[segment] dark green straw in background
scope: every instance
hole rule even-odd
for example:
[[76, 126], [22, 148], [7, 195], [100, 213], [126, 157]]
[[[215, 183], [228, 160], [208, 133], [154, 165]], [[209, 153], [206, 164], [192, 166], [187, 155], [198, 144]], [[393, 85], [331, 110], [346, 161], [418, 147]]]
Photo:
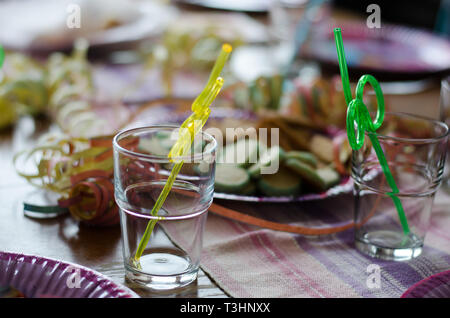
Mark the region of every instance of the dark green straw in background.
[[[347, 105], [348, 105], [346, 122], [347, 134], [350, 145], [353, 150], [358, 150], [363, 146], [365, 131], [367, 131], [380, 164], [387, 181], [393, 191], [387, 194], [391, 197], [396, 208], [404, 234], [408, 235], [410, 231], [406, 217], [400, 200], [396, 195], [400, 192], [390, 170], [382, 149], [376, 136], [376, 130], [382, 125], [384, 118], [384, 100], [381, 88], [377, 80], [372, 75], [364, 75], [359, 79], [356, 89], [356, 96], [353, 100], [351, 91], [341, 32], [340, 28], [335, 28], [334, 32], [338, 58], [344, 94]], [[367, 82], [372, 86], [375, 92], [378, 106], [375, 121], [373, 121], [367, 108], [363, 102], [363, 93], [364, 87]], [[356, 124], [356, 136], [355, 133], [355, 122]]]
[[2, 67], [4, 59], [4, 51], [2, 46], [0, 44], [0, 68]]

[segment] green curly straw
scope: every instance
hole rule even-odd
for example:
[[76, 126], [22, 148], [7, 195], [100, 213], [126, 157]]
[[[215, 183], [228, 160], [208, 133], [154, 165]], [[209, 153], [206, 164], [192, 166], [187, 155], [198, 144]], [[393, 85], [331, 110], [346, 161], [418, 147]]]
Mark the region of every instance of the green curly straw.
[[[358, 150], [364, 145], [364, 132], [369, 131], [368, 135], [371, 141], [387, 181], [393, 191], [387, 194], [391, 197], [397, 210], [398, 215], [404, 234], [408, 235], [410, 231], [406, 217], [400, 199], [395, 195], [400, 192], [393, 177], [382, 149], [376, 136], [376, 130], [382, 125], [384, 118], [384, 100], [381, 88], [377, 80], [372, 75], [364, 75], [359, 79], [356, 89], [356, 99], [352, 98], [347, 67], [344, 50], [342, 37], [340, 28], [335, 28], [334, 32], [340, 71], [345, 99], [348, 106], [346, 124], [348, 138], [350, 145], [353, 150]], [[376, 95], [378, 108], [375, 121], [372, 121], [369, 111], [363, 102], [363, 93], [364, 87], [367, 82], [373, 87]], [[355, 122], [357, 125], [357, 132], [355, 137]]]
[[0, 68], [2, 67], [4, 60], [5, 54], [2, 46], [0, 44]]
[[[169, 157], [174, 159], [185, 156], [189, 153], [193, 140], [206, 122], [208, 118], [210, 111], [209, 107], [219, 92], [223, 84], [223, 79], [219, 76], [232, 49], [229, 44], [224, 44], [221, 52], [215, 63], [210, 75], [209, 79], [204, 89], [194, 101], [192, 105], [193, 114], [180, 126], [188, 129], [180, 129], [180, 136], [177, 141], [173, 146], [169, 153]], [[151, 216], [156, 216], [163, 205], [184, 162], [181, 160], [175, 164], [168, 179], [164, 187], [151, 211]], [[163, 219], [163, 216], [157, 219], [153, 219], [149, 222], [135, 254], [134, 259], [135, 265], [139, 267], [139, 260], [143, 253], [151, 236], [151, 234], [158, 220]]]

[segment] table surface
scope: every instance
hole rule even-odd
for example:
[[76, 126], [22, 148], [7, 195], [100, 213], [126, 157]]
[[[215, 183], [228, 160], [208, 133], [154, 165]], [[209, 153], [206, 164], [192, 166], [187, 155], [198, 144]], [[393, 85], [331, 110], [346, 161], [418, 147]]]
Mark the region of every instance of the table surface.
[[[142, 297], [228, 297], [201, 269], [197, 281], [187, 287], [165, 294], [161, 293], [155, 294], [136, 287], [125, 281], [124, 277], [125, 273], [122, 260], [121, 235], [119, 227], [107, 228], [95, 228], [79, 224], [73, 219], [67, 215], [51, 219], [37, 219], [24, 216], [23, 211], [23, 199], [37, 190], [16, 174], [12, 162], [14, 154], [34, 144], [38, 136], [49, 129], [49, 123], [29, 117], [24, 117], [11, 129], [0, 134], [0, 163], [1, 167], [0, 184], [0, 200], [2, 204], [0, 211], [0, 250], [44, 256], [82, 264], [108, 276], [117, 283], [124, 284], [134, 290]], [[396, 96], [397, 101], [395, 111], [406, 111], [436, 117], [439, 98], [439, 89], [433, 89], [411, 96]]]
[[0, 178], [0, 200], [2, 204], [0, 211], [0, 250], [43, 256], [77, 263], [91, 268], [109, 277], [117, 283], [126, 285], [143, 297], [228, 297], [220, 288], [219, 289], [201, 269], [197, 281], [184, 288], [165, 293], [153, 293], [125, 281], [125, 272], [123, 264], [120, 227], [101, 228], [91, 227], [80, 224], [68, 215], [61, 216], [49, 219], [39, 219], [23, 216], [23, 199], [38, 190], [16, 174], [12, 162], [15, 153], [34, 143], [37, 137], [48, 129], [49, 124], [41, 120], [26, 117], [21, 119], [13, 129], [0, 134], [0, 163], [2, 167]]
[[[196, 282], [184, 288], [167, 293], [152, 293], [141, 289], [125, 281], [122, 257], [121, 235], [119, 226], [108, 228], [96, 228], [78, 224], [74, 219], [67, 215], [51, 219], [34, 219], [23, 215], [23, 199], [37, 189], [30, 185], [16, 174], [12, 163], [12, 159], [15, 153], [35, 143], [37, 137], [48, 129], [49, 124], [42, 120], [38, 120], [28, 117], [24, 117], [11, 129], [0, 133], [0, 163], [1, 167], [0, 182], [0, 200], [2, 204], [0, 211], [0, 250], [44, 256], [81, 264], [108, 276], [116, 282], [130, 287], [143, 297], [228, 297], [201, 269]], [[392, 110], [409, 112], [434, 117], [438, 115], [439, 93], [439, 88], [434, 88], [424, 92], [407, 96], [388, 96], [390, 104], [395, 105]]]

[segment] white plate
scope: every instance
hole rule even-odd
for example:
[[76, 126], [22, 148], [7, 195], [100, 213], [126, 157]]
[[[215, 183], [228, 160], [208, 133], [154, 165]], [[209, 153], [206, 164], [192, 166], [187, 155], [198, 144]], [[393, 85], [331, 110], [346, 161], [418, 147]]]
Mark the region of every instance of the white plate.
[[264, 13], [269, 11], [272, 4], [273, 4], [274, 0], [178, 0], [178, 2], [185, 3], [202, 7], [224, 10], [235, 11], [251, 12], [256, 13]]
[[[70, 49], [75, 39], [81, 37], [86, 38], [92, 47], [101, 46], [122, 45], [157, 36], [162, 33], [170, 21], [175, 19], [177, 11], [172, 7], [157, 4], [153, 2], [147, 2], [123, 0], [51, 0], [33, 1], [29, 0], [15, 1], [0, 2], [0, 42], [5, 48], [24, 51], [50, 51]], [[69, 28], [68, 23], [73, 26], [75, 10], [70, 5], [79, 5], [80, 19], [80, 28]], [[121, 22], [117, 27], [103, 28], [105, 21], [112, 20]]]

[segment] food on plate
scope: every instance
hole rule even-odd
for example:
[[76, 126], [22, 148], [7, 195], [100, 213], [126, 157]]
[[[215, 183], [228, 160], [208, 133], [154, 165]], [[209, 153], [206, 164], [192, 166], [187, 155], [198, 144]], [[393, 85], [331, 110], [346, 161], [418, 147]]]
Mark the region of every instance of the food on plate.
[[272, 174], [267, 174], [261, 175], [258, 181], [258, 188], [261, 192], [263, 194], [267, 196], [294, 196], [300, 194], [301, 190], [302, 180], [300, 178], [284, 167], [281, 167], [276, 173]]
[[305, 151], [290, 151], [285, 154], [286, 159], [295, 159], [303, 162], [314, 168], [316, 168], [318, 164], [318, 162], [317, 157], [313, 154], [309, 152]]
[[219, 163], [228, 163], [235, 164], [241, 167], [245, 167], [250, 163], [255, 162], [258, 155], [260, 145], [256, 139], [245, 138], [241, 138], [235, 142], [227, 144], [226, 146], [218, 150], [217, 159], [216, 161]]
[[283, 116], [276, 113], [269, 113], [261, 116], [259, 120], [255, 125], [259, 133], [262, 128], [266, 128], [269, 133], [273, 129], [278, 129], [279, 133], [279, 143], [282, 148], [287, 151], [294, 150], [309, 150], [310, 141], [314, 134], [322, 131], [322, 129], [314, 126], [309, 123]]
[[[317, 128], [324, 129], [328, 127], [337, 127], [345, 130], [347, 104], [342, 89], [341, 80], [339, 76], [328, 78], [315, 74], [300, 71], [299, 76], [293, 79], [286, 78], [279, 74], [268, 76], [261, 76], [250, 82], [237, 82], [225, 87], [222, 95], [223, 103], [235, 108], [250, 110], [262, 115], [268, 110], [284, 116], [292, 121], [297, 121]], [[376, 97], [368, 91], [363, 98], [370, 111], [376, 110]]]
[[285, 156], [285, 152], [282, 148], [278, 146], [274, 146], [268, 149], [264, 144], [260, 143], [260, 149], [265, 149], [261, 151], [261, 155], [258, 162], [249, 167], [248, 172], [252, 178], [256, 178], [259, 176], [264, 168], [272, 166], [279, 166], [280, 161], [284, 160]]
[[[255, 138], [241, 138], [233, 142], [226, 144], [222, 149], [218, 149], [216, 157], [215, 192], [242, 195], [285, 196], [294, 196], [310, 192], [322, 192], [339, 183], [342, 176], [336, 171], [333, 162], [327, 162], [309, 151], [286, 151], [280, 146], [274, 145], [270, 147]], [[171, 139], [168, 135], [151, 139], [151, 149], [166, 153], [170, 145], [166, 143]], [[145, 149], [149, 146], [141, 140], [138, 147]], [[196, 167], [198, 175], [202, 175], [201, 164]], [[198, 147], [202, 147], [200, 142]]]
[[329, 167], [327, 167], [316, 170], [316, 172], [321, 180], [323, 188], [323, 189], [327, 189], [335, 185], [339, 182], [340, 178], [340, 176], [336, 170]]
[[[321, 193], [340, 183], [349, 173], [352, 150], [348, 144], [345, 131], [334, 128], [319, 127], [303, 118], [291, 118], [274, 112], [265, 111], [249, 119], [246, 115], [241, 118], [226, 117], [213, 119], [209, 122], [208, 129], [212, 128], [221, 130], [223, 141], [219, 133], [217, 136], [219, 145], [224, 144], [223, 149], [217, 149], [217, 168], [219, 172], [216, 185], [215, 191], [219, 193], [230, 193], [238, 195], [281, 196], [294, 196], [309, 193]], [[221, 180], [223, 172], [230, 172], [229, 184], [224, 187]], [[278, 138], [271, 138], [271, 131], [274, 128], [278, 129]], [[230, 171], [240, 174], [240, 181], [236, 182]], [[265, 139], [262, 133], [262, 128], [266, 128]], [[244, 171], [248, 174], [249, 182], [245, 176]], [[227, 128], [235, 133], [227, 133]], [[244, 128], [239, 128], [240, 122]], [[229, 124], [234, 128], [227, 127]]]
[[250, 177], [245, 169], [235, 165], [229, 164], [220, 164], [216, 166], [215, 185], [215, 190], [219, 192], [230, 193], [238, 193], [245, 189], [247, 191], [249, 190], [246, 189], [250, 182]]
[[[334, 167], [333, 162], [326, 162], [317, 157], [314, 153], [307, 151], [285, 151], [282, 147], [274, 145], [270, 147], [255, 139], [247, 138], [242, 138], [225, 146], [224, 151], [219, 151], [218, 158], [222, 157], [226, 153], [235, 153], [236, 149], [240, 149], [240, 161], [233, 161], [231, 155], [226, 162], [218, 160], [216, 166], [215, 191], [219, 193], [229, 193], [239, 195], [259, 195], [272, 197], [283, 196], [297, 196], [304, 193], [323, 192], [340, 182], [342, 176]], [[250, 153], [254, 154], [255, 161], [250, 161]]]
[[311, 152], [312, 152], [320, 159], [326, 162], [332, 162], [334, 157], [333, 152], [333, 143], [331, 138], [322, 135], [316, 134], [311, 139], [309, 148]]
[[307, 164], [299, 160], [295, 159], [289, 159], [284, 163], [287, 167], [299, 175], [307, 183], [311, 185], [315, 189], [320, 191], [324, 191], [331, 187], [339, 182], [340, 178], [339, 174], [333, 169], [329, 167], [315, 169]]
[[293, 89], [288, 92], [285, 96], [284, 103], [280, 108], [281, 113], [299, 119], [305, 119], [319, 126], [324, 127], [331, 125], [339, 127], [345, 127], [345, 121], [347, 105], [342, 91], [339, 77], [334, 77], [330, 79], [325, 79], [321, 77], [317, 77], [310, 79], [306, 79], [299, 77], [293, 80]]
[[230, 85], [224, 89], [224, 99], [231, 101], [232, 105], [237, 108], [250, 110], [254, 111], [265, 110], [265, 109], [278, 110], [281, 104], [281, 99], [283, 95], [283, 85], [284, 77], [278, 74], [273, 76], [261, 76], [249, 83], [237, 82]]

